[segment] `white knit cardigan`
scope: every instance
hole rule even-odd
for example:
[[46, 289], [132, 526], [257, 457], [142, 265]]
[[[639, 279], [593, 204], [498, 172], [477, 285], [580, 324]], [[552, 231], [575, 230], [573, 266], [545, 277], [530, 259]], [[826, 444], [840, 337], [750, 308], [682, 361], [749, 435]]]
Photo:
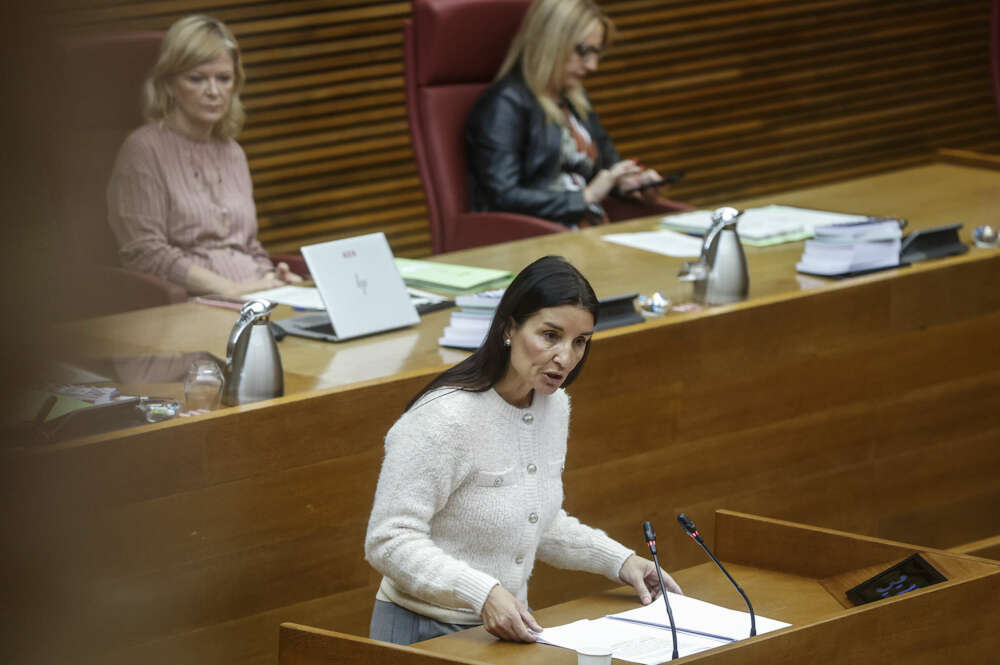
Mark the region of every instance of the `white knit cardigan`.
[[536, 558], [556, 567], [594, 572], [617, 582], [622, 564], [633, 552], [598, 530], [584, 525], [563, 510], [562, 472], [566, 456], [570, 406], [568, 395], [561, 389], [549, 396], [534, 394], [531, 406], [523, 409], [510, 405], [493, 390], [477, 393], [447, 388], [427, 394], [395, 423], [386, 436], [384, 458], [365, 540], [366, 559], [384, 576], [377, 597], [434, 619], [448, 623], [477, 624], [488, 593], [498, 583], [527, 605], [527, 584]]

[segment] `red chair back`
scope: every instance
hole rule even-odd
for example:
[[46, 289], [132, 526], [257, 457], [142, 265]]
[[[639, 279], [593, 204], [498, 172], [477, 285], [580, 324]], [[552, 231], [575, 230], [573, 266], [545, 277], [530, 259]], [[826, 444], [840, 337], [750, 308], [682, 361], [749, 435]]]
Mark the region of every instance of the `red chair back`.
[[184, 301], [188, 295], [182, 287], [149, 275], [140, 274], [120, 268], [116, 242], [107, 220], [106, 188], [117, 154], [126, 136], [143, 123], [140, 107], [140, 91], [143, 80], [155, 64], [163, 34], [156, 32], [136, 32], [73, 37], [61, 43], [59, 69], [64, 83], [60, 103], [67, 108], [65, 125], [61, 127], [59, 171], [56, 175], [60, 187], [64, 238], [71, 249], [70, 260], [65, 267], [72, 277], [65, 279], [65, 304], [60, 313], [67, 319], [94, 316]]
[[66, 99], [73, 105], [67, 134], [64, 181], [69, 187], [66, 216], [81, 262], [119, 266], [116, 243], [107, 221], [106, 188], [117, 153], [125, 137], [143, 123], [140, 107], [140, 91], [143, 80], [155, 64], [163, 34], [158, 32], [92, 35], [67, 42], [64, 49], [65, 63]]
[[453, 224], [457, 216], [468, 210], [468, 176], [464, 139], [466, 119], [476, 98], [495, 77], [512, 38], [531, 0], [414, 0], [412, 19], [407, 20], [404, 30], [405, 70], [408, 116], [413, 148], [425, 195], [434, 253], [444, 252], [449, 235], [456, 233]]

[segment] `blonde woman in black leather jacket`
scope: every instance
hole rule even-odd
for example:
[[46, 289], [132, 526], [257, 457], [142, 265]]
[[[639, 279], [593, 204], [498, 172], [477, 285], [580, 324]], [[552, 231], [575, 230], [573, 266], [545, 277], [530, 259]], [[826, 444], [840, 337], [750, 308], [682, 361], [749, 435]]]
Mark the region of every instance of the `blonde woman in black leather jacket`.
[[661, 179], [653, 169], [643, 169], [632, 160], [622, 160], [589, 103], [583, 85], [584, 78], [597, 69], [601, 53], [615, 28], [591, 0], [535, 0], [530, 6], [494, 82], [476, 102], [466, 124], [466, 142], [470, 176], [470, 200], [472, 211], [502, 211], [536, 216], [572, 226], [607, 222], [601, 203], [608, 195], [656, 198], [655, 189], [645, 189], [642, 193], [622, 194], [636, 186]]

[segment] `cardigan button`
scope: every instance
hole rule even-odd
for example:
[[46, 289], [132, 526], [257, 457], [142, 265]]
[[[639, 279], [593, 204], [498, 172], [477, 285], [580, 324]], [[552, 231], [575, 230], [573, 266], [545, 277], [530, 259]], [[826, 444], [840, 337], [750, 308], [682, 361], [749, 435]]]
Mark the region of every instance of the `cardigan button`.
[[525, 413], [522, 418], [523, 422], [526, 424], [532, 424], [534, 419], [532, 414], [530, 413]]
[[537, 466], [533, 463], [531, 463], [527, 465], [527, 470], [529, 474], [533, 474], [537, 472]]
[[523, 556], [518, 555], [515, 559], [515, 564], [519, 565], [523, 564], [524, 560]]
[[497, 487], [501, 486], [503, 483], [503, 479], [501, 478], [496, 478], [494, 482], [494, 486]]
[[538, 522], [538, 514], [534, 512], [532, 512], [529, 516], [528, 521], [532, 524], [534, 524]]

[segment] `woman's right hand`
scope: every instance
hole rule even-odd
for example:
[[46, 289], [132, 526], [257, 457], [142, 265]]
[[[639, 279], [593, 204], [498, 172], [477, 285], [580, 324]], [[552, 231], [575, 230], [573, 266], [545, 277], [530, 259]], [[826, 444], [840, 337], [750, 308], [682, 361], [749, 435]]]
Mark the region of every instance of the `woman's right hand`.
[[622, 178], [642, 172], [642, 169], [632, 160], [621, 160], [608, 169], [603, 169], [597, 173], [584, 190], [584, 196], [587, 204], [600, 203], [616, 187]]
[[540, 632], [542, 628], [535, 620], [529, 611], [511, 594], [498, 583], [490, 592], [482, 609], [483, 626], [487, 631], [500, 639], [519, 642], [535, 642], [536, 638], [530, 631]]

